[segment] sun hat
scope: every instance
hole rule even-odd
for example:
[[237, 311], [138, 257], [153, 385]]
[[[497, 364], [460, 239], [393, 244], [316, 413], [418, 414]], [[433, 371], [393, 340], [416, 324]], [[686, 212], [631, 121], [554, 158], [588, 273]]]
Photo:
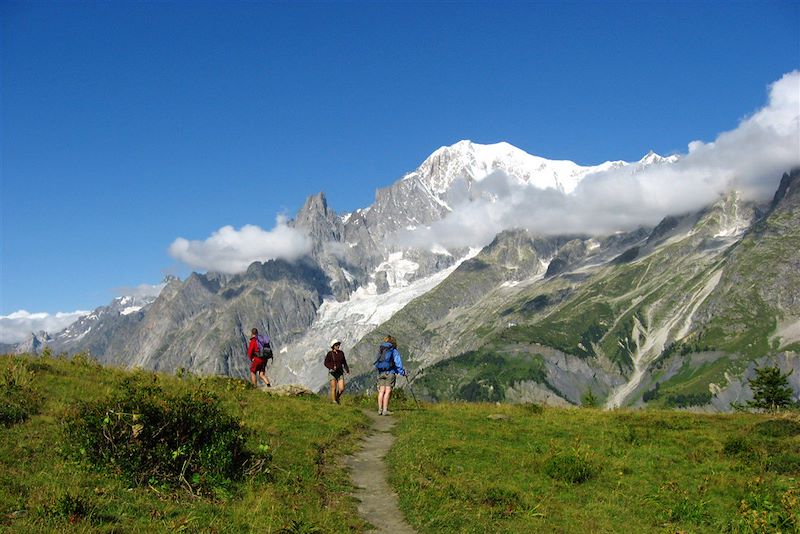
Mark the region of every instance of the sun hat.
[[341, 341], [337, 340], [339, 339], [335, 339], [330, 343], [331, 348], [336, 345], [339, 344], [341, 344]]

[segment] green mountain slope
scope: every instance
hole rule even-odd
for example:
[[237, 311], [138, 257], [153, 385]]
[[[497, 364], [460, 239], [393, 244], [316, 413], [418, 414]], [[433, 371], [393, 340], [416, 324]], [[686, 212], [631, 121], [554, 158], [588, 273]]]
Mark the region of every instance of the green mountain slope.
[[[397, 336], [415, 366], [423, 368], [417, 388], [432, 399], [537, 401], [578, 403], [589, 391], [610, 406], [649, 403], [674, 407], [724, 403], [715, 396], [738, 375], [737, 396], [755, 361], [776, 356], [788, 370], [798, 363], [790, 350], [797, 349], [800, 338], [800, 218], [797, 172], [785, 176], [778, 195], [762, 217], [758, 208], [732, 193], [701, 213], [668, 219], [650, 232], [623, 240], [611, 258], [607, 242], [599, 247], [607, 256], [572, 258], [572, 265], [558, 264], [557, 275], [543, 278], [530, 262], [560, 259], [558, 250], [550, 257], [530, 253], [536, 240], [501, 235], [485, 252], [463, 265], [438, 287], [413, 302], [356, 347], [364, 359], [384, 332]], [[526, 258], [515, 271], [514, 266], [490, 251], [504, 250], [502, 258]], [[571, 250], [591, 250], [599, 244], [583, 238], [582, 248], [571, 245]], [[563, 249], [568, 240], [550, 242]]]

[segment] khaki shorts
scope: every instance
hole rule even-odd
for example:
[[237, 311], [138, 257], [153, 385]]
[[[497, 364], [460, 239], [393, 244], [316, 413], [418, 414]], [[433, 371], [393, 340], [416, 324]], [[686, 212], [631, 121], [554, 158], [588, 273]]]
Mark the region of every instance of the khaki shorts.
[[377, 380], [377, 385], [379, 389], [382, 386], [386, 386], [394, 388], [396, 383], [396, 373], [379, 373]]

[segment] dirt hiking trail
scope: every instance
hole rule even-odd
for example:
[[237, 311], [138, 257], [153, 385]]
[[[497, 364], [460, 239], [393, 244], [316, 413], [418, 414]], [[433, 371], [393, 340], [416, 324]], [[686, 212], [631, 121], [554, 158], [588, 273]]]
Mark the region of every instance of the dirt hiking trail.
[[373, 411], [365, 411], [372, 423], [371, 431], [361, 442], [361, 448], [354, 455], [347, 457], [346, 461], [353, 482], [357, 489], [355, 495], [360, 501], [358, 508], [359, 514], [376, 528], [367, 532], [401, 534], [415, 534], [414, 530], [405, 521], [399, 509], [397, 496], [387, 483], [388, 471], [384, 458], [394, 441], [391, 431], [396, 421], [393, 416], [379, 416]]

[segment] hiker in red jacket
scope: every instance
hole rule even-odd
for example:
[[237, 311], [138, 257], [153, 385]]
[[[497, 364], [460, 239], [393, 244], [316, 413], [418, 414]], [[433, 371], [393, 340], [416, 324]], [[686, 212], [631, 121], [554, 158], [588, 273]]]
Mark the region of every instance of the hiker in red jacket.
[[341, 342], [337, 340], [333, 340], [331, 344], [331, 349], [326, 355], [324, 362], [325, 367], [329, 369], [330, 381], [331, 400], [338, 404], [345, 388], [345, 384], [343, 376], [344, 373], [350, 374], [348, 365], [343, 351], [340, 350]]
[[267, 360], [263, 357], [261, 345], [258, 340], [258, 330], [254, 327], [251, 332], [250, 342], [248, 348], [247, 355], [251, 362], [250, 371], [250, 378], [254, 387], [257, 387], [257, 376], [265, 383], [266, 387], [271, 387], [270, 382], [265, 373], [266, 364]]

